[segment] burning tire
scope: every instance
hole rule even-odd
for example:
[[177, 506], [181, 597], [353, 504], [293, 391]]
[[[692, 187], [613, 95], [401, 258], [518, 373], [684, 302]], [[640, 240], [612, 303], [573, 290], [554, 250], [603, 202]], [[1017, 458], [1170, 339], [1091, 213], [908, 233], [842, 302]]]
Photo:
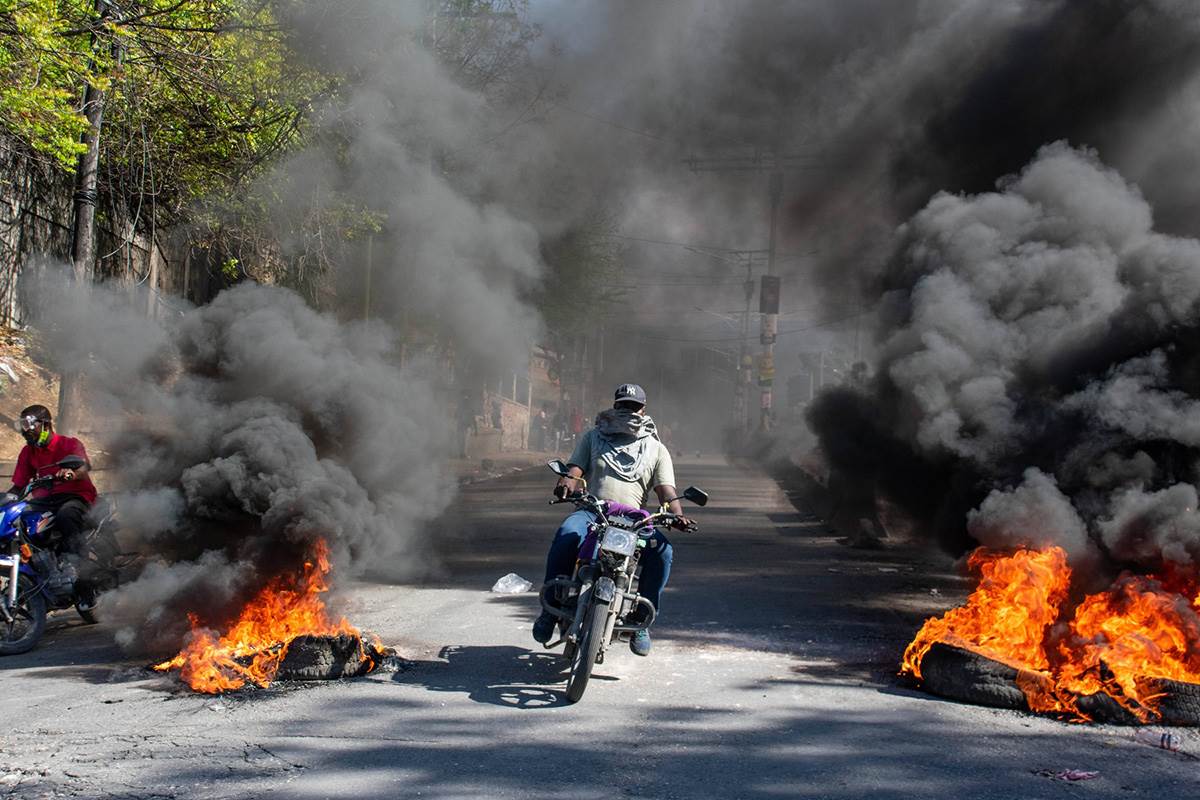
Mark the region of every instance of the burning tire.
[[[932, 645], [921, 662], [922, 686], [929, 692], [953, 700], [992, 707], [1030, 711], [1021, 683], [1044, 682], [1045, 678], [1034, 673], [1020, 670], [969, 650], [939, 642]], [[1160, 695], [1157, 706], [1158, 717], [1152, 717], [1152, 722], [1170, 725], [1200, 726], [1200, 685], [1164, 679], [1147, 679], [1149, 694]], [[1096, 722], [1125, 725], [1143, 724], [1142, 720], [1107, 694], [1099, 693], [1078, 698], [1077, 711]]]
[[1017, 684], [1019, 670], [971, 651], [937, 641], [930, 647], [921, 662], [921, 675], [924, 688], [931, 693], [954, 700], [993, 707], [1028, 711], [1029, 707], [1024, 693]]
[[1200, 684], [1187, 683], [1166, 679], [1151, 679], [1149, 682], [1157, 692], [1163, 695], [1159, 701], [1158, 710], [1164, 724], [1195, 726], [1200, 724]]
[[326, 680], [358, 676], [370, 670], [374, 662], [365, 654], [361, 639], [347, 634], [333, 636], [300, 636], [292, 640], [275, 676], [275, 680]]
[[[1149, 711], [1149, 723], [1182, 726], [1200, 726], [1200, 685], [1164, 679], [1147, 679], [1139, 684], [1148, 694], [1159, 696], [1154, 711]], [[1102, 692], [1078, 698], [1077, 705], [1079, 711], [1095, 722], [1123, 725], [1137, 725], [1146, 724], [1136, 714], [1124, 707], [1112, 697]]]

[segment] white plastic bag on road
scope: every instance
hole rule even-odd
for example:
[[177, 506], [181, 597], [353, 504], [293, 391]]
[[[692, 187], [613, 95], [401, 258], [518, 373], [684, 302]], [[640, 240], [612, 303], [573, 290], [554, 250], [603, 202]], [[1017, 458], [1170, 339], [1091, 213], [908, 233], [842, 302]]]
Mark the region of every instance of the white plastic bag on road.
[[498, 580], [493, 586], [491, 591], [497, 593], [521, 593], [530, 591], [533, 587], [532, 583], [515, 573], [509, 573]]

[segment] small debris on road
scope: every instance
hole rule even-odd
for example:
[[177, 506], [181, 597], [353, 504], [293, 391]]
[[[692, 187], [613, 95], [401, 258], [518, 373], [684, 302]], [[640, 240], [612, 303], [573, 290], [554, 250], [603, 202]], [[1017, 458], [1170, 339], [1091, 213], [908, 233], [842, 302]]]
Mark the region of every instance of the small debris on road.
[[496, 581], [491, 590], [492, 592], [510, 594], [529, 592], [533, 587], [532, 583], [515, 573], [509, 573]]
[[1033, 774], [1043, 777], [1059, 780], [1074, 782], [1095, 779], [1101, 774], [1097, 771], [1092, 771], [1073, 769], [1059, 770], [1057, 771], [1045, 769], [1034, 770]]

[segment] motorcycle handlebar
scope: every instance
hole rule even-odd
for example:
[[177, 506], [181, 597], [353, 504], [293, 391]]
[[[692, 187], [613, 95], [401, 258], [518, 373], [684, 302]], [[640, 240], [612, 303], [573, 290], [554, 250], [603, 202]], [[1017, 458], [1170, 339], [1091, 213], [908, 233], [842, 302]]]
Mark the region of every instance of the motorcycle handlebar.
[[51, 486], [60, 480], [54, 476], [44, 476], [35, 478], [28, 483], [20, 494], [20, 498], [23, 499], [33, 492], [34, 489]]
[[[571, 503], [584, 507], [595, 512], [603, 509], [603, 503], [583, 493], [577, 493], [561, 498], [551, 499], [548, 504], [553, 505]], [[650, 515], [635, 527], [635, 531], [645, 527], [652, 527], [658, 525], [663, 525], [669, 527], [674, 527], [674, 523], [682, 517], [673, 513], [668, 512]], [[693, 521], [680, 530], [691, 532], [697, 531], [700, 527]]]
[[652, 527], [658, 525], [662, 525], [666, 527], [670, 527], [688, 532], [693, 532], [699, 529], [699, 526], [693, 521], [681, 529], [674, 525], [681, 517], [670, 512], [651, 515], [638, 527]]

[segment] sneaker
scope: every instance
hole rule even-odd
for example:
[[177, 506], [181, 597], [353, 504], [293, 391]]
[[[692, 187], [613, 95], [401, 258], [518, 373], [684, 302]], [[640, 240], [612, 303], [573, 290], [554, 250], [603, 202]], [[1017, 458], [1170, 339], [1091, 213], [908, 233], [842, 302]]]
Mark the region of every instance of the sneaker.
[[541, 644], [545, 644], [550, 641], [553, 635], [557, 621], [555, 616], [544, 610], [533, 624], [532, 635], [535, 641]]
[[635, 655], [642, 656], [648, 656], [652, 646], [651, 638], [647, 630], [643, 629], [633, 634], [630, 641], [630, 649]]

